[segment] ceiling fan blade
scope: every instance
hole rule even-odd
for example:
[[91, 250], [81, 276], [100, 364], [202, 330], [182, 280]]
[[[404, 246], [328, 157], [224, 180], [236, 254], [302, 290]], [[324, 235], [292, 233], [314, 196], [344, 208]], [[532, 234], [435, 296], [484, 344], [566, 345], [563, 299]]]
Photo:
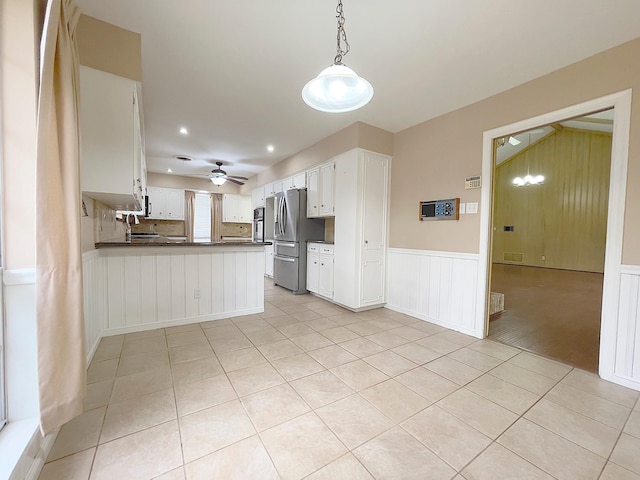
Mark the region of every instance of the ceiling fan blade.
[[233, 178], [234, 179], [247, 181], [248, 179], [247, 177], [231, 175], [230, 175], [225, 176], [229, 179], [229, 178]]
[[226, 180], [235, 184], [240, 185], [244, 185], [244, 182], [237, 180], [233, 179], [235, 178], [226, 177]]

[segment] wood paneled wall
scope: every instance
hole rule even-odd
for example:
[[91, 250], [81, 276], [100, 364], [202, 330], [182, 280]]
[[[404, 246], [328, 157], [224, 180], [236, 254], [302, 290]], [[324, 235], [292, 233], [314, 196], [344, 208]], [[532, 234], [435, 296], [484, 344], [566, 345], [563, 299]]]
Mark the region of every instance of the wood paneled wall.
[[[494, 230], [492, 251], [493, 261], [497, 263], [517, 263], [525, 265], [603, 273], [604, 264], [611, 153], [611, 134], [563, 128], [516, 155], [496, 168], [493, 219]], [[516, 176], [524, 177], [528, 171], [533, 175], [545, 175], [544, 185], [525, 187], [516, 187], [511, 183]], [[505, 261], [504, 253], [522, 254], [522, 262]], [[514, 226], [514, 231], [505, 233], [504, 226]]]

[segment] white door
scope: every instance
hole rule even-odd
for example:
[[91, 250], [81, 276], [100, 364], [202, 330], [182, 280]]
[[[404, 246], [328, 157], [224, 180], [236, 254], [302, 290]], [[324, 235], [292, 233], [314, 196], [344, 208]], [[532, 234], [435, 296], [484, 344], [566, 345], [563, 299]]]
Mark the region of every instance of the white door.
[[386, 159], [364, 153], [363, 182], [364, 205], [362, 221], [362, 284], [361, 300], [363, 304], [378, 303], [384, 300], [384, 268], [386, 240], [386, 223], [384, 213], [386, 209], [387, 201], [386, 193], [387, 177]]

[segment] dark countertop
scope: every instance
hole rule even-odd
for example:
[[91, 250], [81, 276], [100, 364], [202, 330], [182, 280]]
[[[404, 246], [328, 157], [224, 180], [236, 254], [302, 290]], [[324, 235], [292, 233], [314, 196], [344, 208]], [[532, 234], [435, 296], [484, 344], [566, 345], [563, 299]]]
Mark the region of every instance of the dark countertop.
[[151, 238], [147, 239], [134, 239], [130, 241], [114, 242], [99, 242], [94, 244], [96, 249], [114, 247], [208, 247], [241, 246], [254, 246], [258, 247], [272, 244], [272, 242], [229, 241], [207, 242], [190, 242], [175, 240], [168, 240], [164, 238]]

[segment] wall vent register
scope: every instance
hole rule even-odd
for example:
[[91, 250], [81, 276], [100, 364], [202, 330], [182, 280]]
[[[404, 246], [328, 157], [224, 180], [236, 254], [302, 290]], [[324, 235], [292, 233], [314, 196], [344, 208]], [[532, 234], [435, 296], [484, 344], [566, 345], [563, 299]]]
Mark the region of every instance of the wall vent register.
[[420, 221], [430, 220], [459, 220], [459, 211], [460, 201], [459, 197], [454, 199], [438, 200], [420, 202]]

